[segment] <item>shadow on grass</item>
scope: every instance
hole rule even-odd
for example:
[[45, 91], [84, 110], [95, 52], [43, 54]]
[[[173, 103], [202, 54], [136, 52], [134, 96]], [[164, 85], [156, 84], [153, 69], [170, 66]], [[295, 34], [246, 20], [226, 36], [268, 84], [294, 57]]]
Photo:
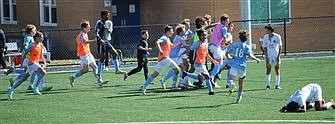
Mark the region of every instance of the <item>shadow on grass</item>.
[[[161, 99], [173, 99], [180, 98], [191, 97], [193, 96], [179, 95], [177, 96], [167, 96], [153, 97], [148, 97], [137, 99], [135, 100], [146, 100]], [[150, 95], [145, 95], [148, 96], [152, 96]]]
[[215, 105], [201, 106], [193, 106], [179, 107], [174, 109], [194, 109], [209, 108], [218, 108], [222, 106], [227, 106], [237, 104], [235, 103], [228, 103], [226, 104], [221, 104]]

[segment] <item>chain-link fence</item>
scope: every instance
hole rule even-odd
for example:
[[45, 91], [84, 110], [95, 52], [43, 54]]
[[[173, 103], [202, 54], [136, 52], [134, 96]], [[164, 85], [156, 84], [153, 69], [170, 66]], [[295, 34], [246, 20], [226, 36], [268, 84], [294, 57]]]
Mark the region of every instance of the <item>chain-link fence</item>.
[[[233, 34], [234, 38], [234, 42], [238, 42], [238, 37], [237, 33], [243, 23], [250, 22], [270, 22], [268, 21], [276, 22], [276, 24], [272, 24], [275, 29], [275, 32], [282, 36], [283, 44], [283, 53], [292, 52], [319, 51], [324, 50], [335, 50], [335, 41], [334, 43], [335, 35], [335, 16], [324, 16], [322, 17], [314, 17], [292, 18], [273, 19], [253, 20], [233, 21], [235, 26]], [[150, 35], [149, 42], [149, 46], [153, 48], [150, 57], [156, 57], [158, 53], [154, 43], [164, 32], [164, 26], [167, 24], [154, 24], [150, 25], [120, 26], [114, 26], [112, 45], [116, 48], [121, 50], [124, 58], [135, 58], [137, 50], [136, 45], [141, 38], [140, 31], [144, 29], [148, 30]], [[80, 30], [81, 29], [49, 29], [45, 30], [41, 30], [46, 36], [44, 44], [49, 52], [51, 52], [51, 60], [76, 59], [76, 48], [75, 39]], [[264, 34], [264, 27], [268, 23], [264, 23], [259, 25], [252, 25], [251, 33], [252, 35], [252, 43], [256, 45], [255, 53], [260, 53], [258, 41], [260, 36]], [[23, 35], [24, 35], [23, 31], [17, 31], [15, 32], [6, 32], [8, 42], [18, 42], [18, 46], [22, 47]], [[90, 45], [92, 53], [97, 57], [97, 51], [96, 42]], [[90, 39], [94, 39], [94, 28], [89, 34]], [[190, 28], [194, 31], [195, 28], [193, 24]], [[176, 26], [176, 24], [169, 24], [172, 26]]]

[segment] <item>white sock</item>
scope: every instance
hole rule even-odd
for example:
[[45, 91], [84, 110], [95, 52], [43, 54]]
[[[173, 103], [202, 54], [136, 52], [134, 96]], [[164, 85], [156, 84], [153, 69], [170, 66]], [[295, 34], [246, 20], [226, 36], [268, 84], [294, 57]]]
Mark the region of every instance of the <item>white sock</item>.
[[271, 75], [266, 75], [266, 85], [269, 86], [270, 86]]
[[332, 102], [329, 102], [324, 104], [327, 108], [328, 109], [332, 106]]
[[279, 86], [280, 84], [280, 75], [277, 75], [275, 76], [276, 86]]

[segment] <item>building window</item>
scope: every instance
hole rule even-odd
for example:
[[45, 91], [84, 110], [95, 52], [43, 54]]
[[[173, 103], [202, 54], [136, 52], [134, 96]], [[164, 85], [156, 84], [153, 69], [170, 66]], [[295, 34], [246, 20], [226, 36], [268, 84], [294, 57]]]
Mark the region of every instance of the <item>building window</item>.
[[129, 13], [135, 13], [135, 5], [134, 4], [130, 4], [129, 7]]
[[[290, 0], [252, 0], [251, 2], [250, 0], [251, 10], [251, 18], [252, 20], [265, 19], [271, 19], [286, 18], [290, 17]], [[282, 23], [282, 20], [262, 20], [258, 21], [252, 21], [252, 24], [255, 25], [262, 25], [270, 23], [275, 23], [279, 24]], [[289, 20], [286, 21], [289, 22]]]
[[117, 16], [117, 5], [112, 5], [112, 16]]
[[104, 7], [110, 7], [111, 3], [111, 0], [104, 0]]
[[56, 0], [40, 0], [40, 18], [41, 16], [40, 20], [41, 26], [57, 26], [57, 15]]
[[0, 0], [1, 14], [1, 23], [4, 24], [17, 24], [16, 2], [16, 0]]

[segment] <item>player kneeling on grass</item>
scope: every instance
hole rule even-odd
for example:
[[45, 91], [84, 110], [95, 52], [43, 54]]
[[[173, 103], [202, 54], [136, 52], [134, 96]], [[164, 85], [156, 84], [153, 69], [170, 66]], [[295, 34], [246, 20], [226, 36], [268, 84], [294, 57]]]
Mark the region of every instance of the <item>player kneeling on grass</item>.
[[26, 71], [21, 79], [12, 86], [7, 89], [9, 99], [13, 99], [14, 90], [24, 82], [28, 77], [34, 73], [37, 73], [38, 77], [38, 79], [34, 86], [32, 88], [33, 92], [38, 95], [42, 95], [41, 94], [38, 89], [38, 86], [41, 81], [44, 81], [44, 79], [43, 79], [46, 73], [46, 71], [41, 67], [39, 63], [39, 62], [41, 58], [44, 62], [44, 65], [47, 65], [44, 57], [42, 53], [43, 45], [42, 43], [43, 35], [41, 32], [37, 32], [35, 36], [38, 39], [31, 44], [29, 45], [28, 49], [24, 52], [24, 56], [26, 56], [28, 53], [30, 56], [28, 62], [28, 66]]
[[[244, 84], [244, 80], [246, 75], [247, 63], [247, 56], [248, 56], [252, 59], [257, 61], [258, 64], [260, 61], [260, 59], [256, 58], [252, 53], [250, 46], [247, 45], [246, 42], [249, 36], [248, 31], [244, 30], [241, 30], [239, 33], [239, 37], [241, 41], [233, 44], [228, 48], [227, 53], [233, 54], [231, 61], [230, 59], [230, 64], [231, 68], [229, 73], [230, 73], [229, 85], [230, 84], [234, 84], [233, 81], [237, 75], [239, 79], [239, 86], [237, 98], [236, 104], [240, 102], [242, 97]], [[232, 89], [229, 89], [230, 93], [232, 93]]]
[[[333, 99], [332, 99], [327, 103], [326, 104], [322, 97], [322, 90], [320, 85], [313, 83], [312, 83], [305, 86], [301, 89], [297, 91], [292, 95], [291, 95], [289, 99], [286, 103], [279, 111], [282, 112], [306, 112], [306, 110], [307, 110], [314, 107], [316, 111], [326, 110], [330, 108], [331, 106], [334, 110], [335, 108], [335, 104]], [[310, 102], [313, 101], [314, 101], [314, 103]]]
[[211, 57], [208, 52], [208, 48], [207, 33], [202, 29], [201, 29], [197, 31], [197, 35], [199, 36], [199, 40], [198, 42], [194, 42], [190, 48], [190, 49], [195, 51], [196, 58], [194, 64], [195, 70], [202, 76], [199, 76], [195, 74], [184, 72], [183, 73], [183, 79], [186, 75], [189, 77], [195, 79], [199, 79], [197, 80], [201, 81], [203, 77], [205, 78], [207, 87], [208, 87], [209, 95], [214, 95], [214, 91], [213, 90], [212, 85], [210, 82], [210, 76], [205, 64], [206, 64], [206, 59], [208, 59], [215, 64], [216, 64], [220, 63], [218, 62]]
[[98, 85], [101, 86], [107, 82], [103, 82], [101, 78], [98, 74], [97, 66], [94, 58], [90, 51], [90, 48], [89, 43], [96, 41], [97, 40], [89, 40], [88, 37], [87, 33], [90, 31], [90, 25], [88, 21], [84, 20], [81, 24], [82, 31], [79, 33], [76, 39], [77, 49], [77, 56], [79, 56], [80, 57], [82, 69], [78, 71], [72, 76], [69, 77], [70, 83], [70, 84], [73, 88], [74, 84], [74, 79], [75, 79], [81, 76], [89, 71], [88, 66], [89, 66], [93, 69], [93, 73], [94, 75], [97, 80]]

